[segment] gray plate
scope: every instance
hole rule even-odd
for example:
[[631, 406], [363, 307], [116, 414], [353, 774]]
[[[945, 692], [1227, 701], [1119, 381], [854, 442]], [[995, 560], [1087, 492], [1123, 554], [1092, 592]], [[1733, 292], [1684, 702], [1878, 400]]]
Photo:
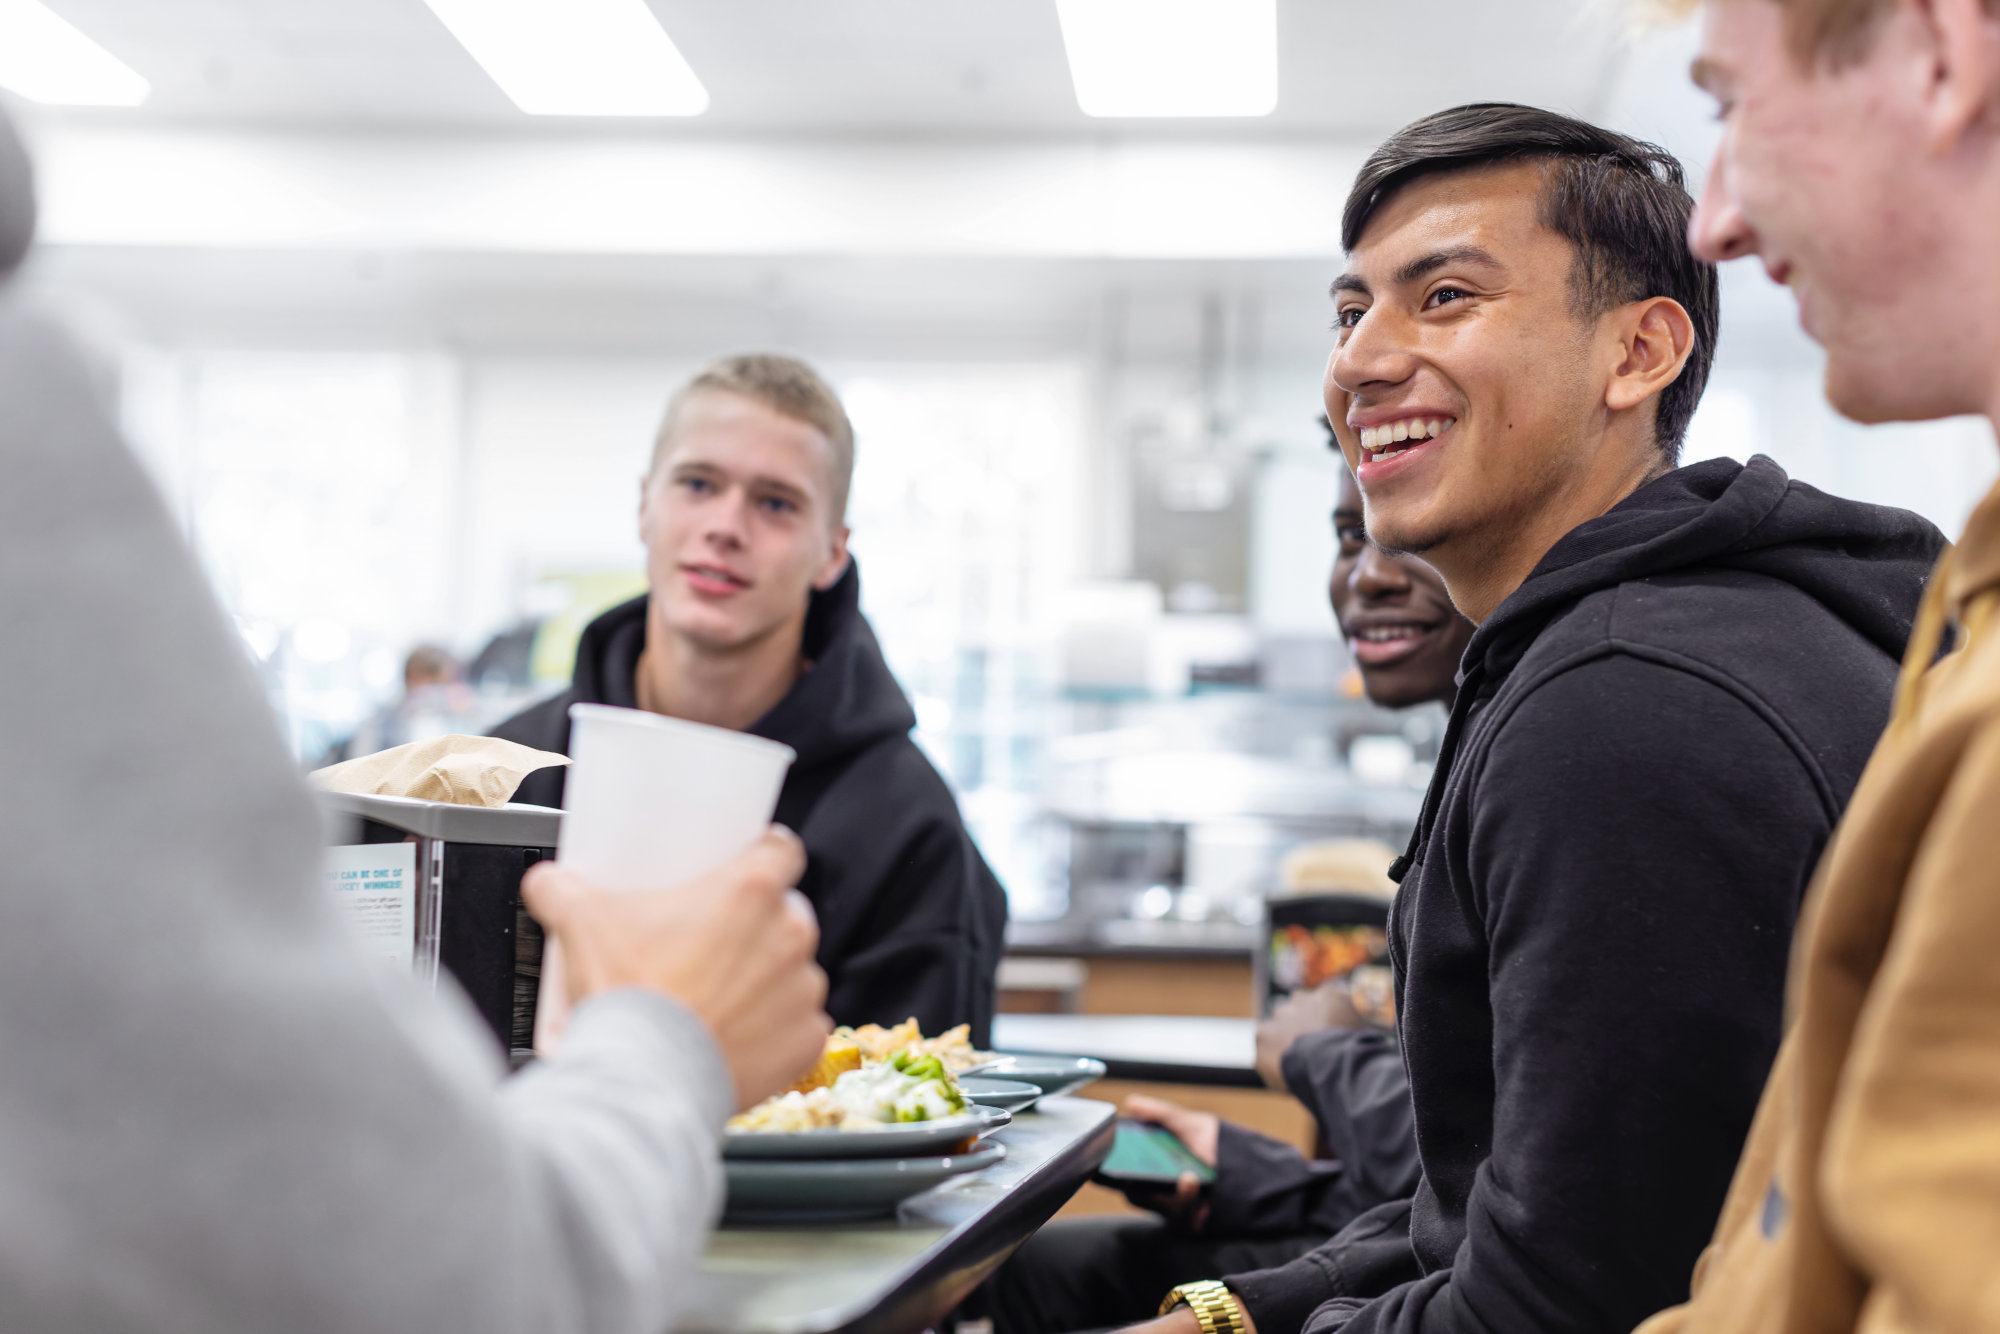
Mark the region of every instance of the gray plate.
[[993, 1165], [1005, 1157], [1006, 1147], [998, 1142], [979, 1143], [971, 1152], [950, 1156], [812, 1161], [726, 1159], [728, 1191], [725, 1221], [736, 1223], [815, 1223], [874, 1217], [893, 1212], [902, 1201], [951, 1178]]
[[1107, 1068], [1103, 1062], [1094, 1058], [1001, 1053], [992, 1061], [976, 1067], [979, 1075], [1030, 1083], [1041, 1089], [1044, 1097], [1072, 1092], [1105, 1076]]
[[1012, 1112], [1024, 1111], [1045, 1094], [1038, 1085], [1018, 1080], [982, 1076], [960, 1076], [957, 1082], [969, 1100], [981, 1106], [996, 1107]]
[[943, 1120], [890, 1124], [868, 1129], [825, 1129], [791, 1132], [762, 1132], [733, 1130], [725, 1131], [724, 1156], [730, 1159], [809, 1159], [908, 1158], [919, 1155], [948, 1153], [969, 1139], [989, 1133], [1009, 1123], [1013, 1116], [1006, 1110], [974, 1104], [959, 1115]]

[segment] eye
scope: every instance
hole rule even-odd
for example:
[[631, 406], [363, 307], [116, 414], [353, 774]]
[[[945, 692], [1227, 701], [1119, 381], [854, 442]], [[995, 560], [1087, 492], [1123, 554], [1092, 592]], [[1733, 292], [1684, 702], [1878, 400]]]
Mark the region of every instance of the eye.
[[1342, 523], [1336, 519], [1335, 524], [1336, 537], [1342, 554], [1348, 556], [1357, 554], [1367, 545], [1367, 535], [1364, 525], [1350, 522]]
[[795, 503], [785, 498], [777, 496], [764, 497], [760, 503], [766, 512], [776, 515], [789, 515], [796, 512], [798, 507]]
[[1462, 289], [1447, 286], [1438, 289], [1430, 294], [1425, 303], [1426, 308], [1434, 308], [1450, 302], [1465, 299], [1470, 294]]
[[1337, 312], [1334, 322], [1334, 329], [1339, 330], [1350, 330], [1356, 326], [1361, 318], [1366, 312], [1364, 308], [1356, 306], [1350, 306], [1341, 309]]
[[714, 484], [710, 479], [696, 475], [685, 475], [677, 479], [677, 484], [694, 494], [704, 495], [714, 491]]

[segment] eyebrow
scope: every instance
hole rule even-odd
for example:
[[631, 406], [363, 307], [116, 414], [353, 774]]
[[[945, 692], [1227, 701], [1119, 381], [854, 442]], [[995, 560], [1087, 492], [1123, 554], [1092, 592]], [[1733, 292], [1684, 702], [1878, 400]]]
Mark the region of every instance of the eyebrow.
[[1721, 77], [1722, 72], [1719, 66], [1707, 56], [1700, 56], [1691, 62], [1689, 76], [1694, 84], [1705, 91], [1712, 91], [1712, 84]]
[[696, 474], [732, 481], [739, 481], [748, 488], [774, 492], [795, 503], [810, 505], [812, 498], [809, 493], [780, 478], [761, 474], [740, 478], [717, 465], [706, 460], [694, 459], [675, 464], [674, 471], [677, 475]]
[[[1391, 276], [1392, 285], [1404, 285], [1412, 283], [1441, 268], [1456, 264], [1473, 264], [1502, 268], [1500, 261], [1490, 252], [1478, 246], [1458, 246], [1428, 253], [1407, 262]], [[1330, 296], [1345, 292], [1372, 295], [1372, 290], [1364, 279], [1353, 273], [1346, 273], [1335, 279], [1330, 290]]]

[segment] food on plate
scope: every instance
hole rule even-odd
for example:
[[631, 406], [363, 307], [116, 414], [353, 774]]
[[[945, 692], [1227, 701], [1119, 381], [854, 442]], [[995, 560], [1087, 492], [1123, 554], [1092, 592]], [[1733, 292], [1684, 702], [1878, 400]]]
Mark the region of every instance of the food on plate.
[[812, 1069], [789, 1087], [788, 1092], [804, 1093], [832, 1085], [841, 1075], [862, 1068], [862, 1049], [852, 1036], [837, 1032], [827, 1038], [821, 1056]]
[[889, 1124], [942, 1120], [963, 1113], [969, 1103], [939, 1056], [900, 1051], [884, 1062], [841, 1073], [831, 1085], [780, 1094], [733, 1118], [728, 1125], [733, 1130], [770, 1133], [824, 1130], [870, 1129]]
[[916, 1019], [911, 1018], [891, 1027], [868, 1024], [852, 1029], [835, 1029], [835, 1037], [846, 1036], [859, 1044], [863, 1065], [881, 1064], [901, 1052], [910, 1052], [920, 1056], [937, 1056], [950, 1071], [958, 1073], [992, 1059], [992, 1054], [975, 1049], [969, 1041], [969, 1025], [961, 1024], [933, 1038], [923, 1038]]

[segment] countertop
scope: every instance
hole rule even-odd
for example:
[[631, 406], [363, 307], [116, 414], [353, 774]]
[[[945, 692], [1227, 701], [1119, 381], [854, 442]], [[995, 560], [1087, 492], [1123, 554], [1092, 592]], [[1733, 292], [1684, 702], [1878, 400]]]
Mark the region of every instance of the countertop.
[[1005, 943], [1009, 954], [1092, 957], [1243, 958], [1254, 954], [1259, 944], [1259, 929], [1230, 920], [1200, 922], [1124, 919], [1085, 920], [1067, 919], [1009, 922]]
[[1044, 1100], [992, 1137], [1007, 1146], [1007, 1158], [981, 1172], [955, 1179], [911, 1199], [890, 1219], [809, 1227], [723, 1227], [714, 1233], [698, 1272], [688, 1308], [674, 1334], [915, 1334], [934, 1325], [1072, 1196], [1110, 1150], [1115, 1110], [1110, 1104], [1074, 1096]]
[[1086, 1056], [1105, 1061], [1109, 1078], [1241, 1087], [1264, 1087], [1255, 1069], [1255, 1020], [1243, 1018], [1134, 1015], [1004, 1014], [994, 1017], [993, 1047], [1006, 1052]]

